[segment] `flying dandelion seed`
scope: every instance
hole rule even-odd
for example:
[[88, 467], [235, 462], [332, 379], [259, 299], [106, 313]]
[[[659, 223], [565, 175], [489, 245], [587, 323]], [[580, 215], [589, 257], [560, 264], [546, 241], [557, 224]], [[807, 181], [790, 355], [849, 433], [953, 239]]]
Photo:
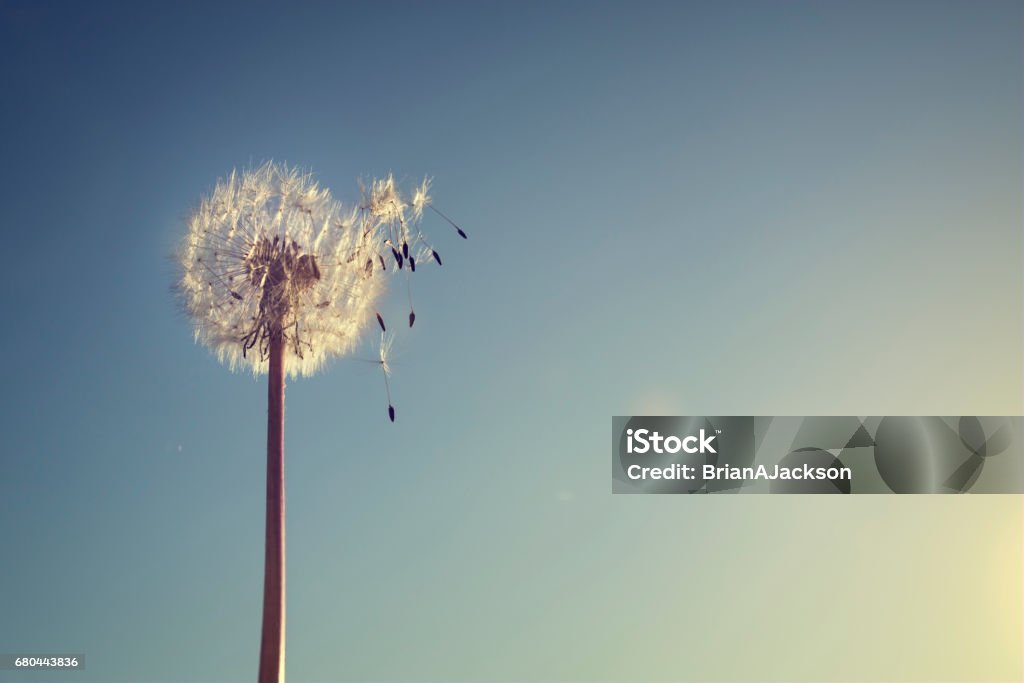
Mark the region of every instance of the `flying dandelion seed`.
[[429, 194], [431, 180], [428, 176], [422, 182], [414, 191], [411, 203], [413, 221], [421, 221], [424, 209], [432, 204], [432, 199]]
[[463, 239], [468, 239], [468, 236], [464, 230], [455, 223], [447, 216], [435, 207], [431, 205], [430, 207], [432, 211], [433, 211], [448, 223], [452, 226]]
[[378, 362], [383, 374], [388, 405], [388, 415], [391, 422], [395, 422], [395, 410], [391, 399], [389, 378], [391, 374], [391, 369], [388, 360], [394, 337], [382, 332], [379, 353], [379, 360]]
[[[395, 422], [388, 358], [392, 340], [376, 307], [386, 288], [386, 276], [402, 270], [406, 258], [410, 267], [406, 272], [410, 305], [409, 326], [415, 322], [408, 280], [416, 266], [408, 242], [424, 242], [421, 231], [413, 231], [431, 202], [427, 179], [406, 202], [391, 175], [361, 185], [362, 197], [359, 206], [347, 210], [307, 173], [287, 166], [269, 163], [222, 179], [189, 217], [187, 234], [177, 255], [181, 271], [177, 289], [183, 306], [194, 321], [195, 339], [208, 347], [233, 370], [242, 369], [268, 374], [267, 493], [263, 619], [258, 681], [283, 681], [285, 660], [284, 378], [315, 374], [329, 359], [350, 354], [374, 317], [381, 328], [380, 365], [384, 378], [389, 420]], [[396, 261], [390, 273], [384, 256], [389, 248]]]

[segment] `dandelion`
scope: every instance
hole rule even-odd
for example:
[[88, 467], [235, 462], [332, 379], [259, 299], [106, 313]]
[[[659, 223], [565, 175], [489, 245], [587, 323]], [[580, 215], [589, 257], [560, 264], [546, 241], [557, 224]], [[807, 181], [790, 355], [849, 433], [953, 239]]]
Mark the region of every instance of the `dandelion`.
[[[307, 173], [285, 165], [269, 163], [222, 179], [189, 217], [187, 234], [177, 255], [181, 271], [178, 288], [182, 304], [194, 321], [195, 340], [207, 346], [233, 370], [246, 369], [258, 375], [268, 373], [267, 505], [263, 617], [259, 681], [283, 681], [285, 656], [284, 383], [286, 378], [315, 374], [329, 359], [350, 354], [374, 319], [382, 330], [379, 362], [384, 378], [389, 420], [395, 422], [388, 357], [392, 341], [378, 308], [388, 276], [403, 271], [410, 303], [409, 326], [415, 322], [409, 277], [416, 269], [416, 256], [409, 249], [427, 244], [418, 226], [430, 201], [428, 179], [406, 201], [392, 175], [363, 184], [360, 204], [347, 210]], [[390, 251], [395, 261], [389, 270], [384, 256]], [[440, 265], [440, 259], [430, 246], [435, 261]]]

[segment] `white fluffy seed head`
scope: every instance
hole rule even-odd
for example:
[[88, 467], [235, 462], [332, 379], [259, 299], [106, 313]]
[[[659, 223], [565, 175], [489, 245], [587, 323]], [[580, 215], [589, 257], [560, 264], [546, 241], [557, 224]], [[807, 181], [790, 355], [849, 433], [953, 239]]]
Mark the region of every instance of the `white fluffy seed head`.
[[359, 210], [346, 210], [308, 174], [282, 164], [268, 163], [242, 173], [234, 172], [219, 182], [188, 219], [188, 231], [177, 255], [181, 270], [178, 288], [183, 305], [194, 321], [196, 339], [211, 349], [233, 369], [246, 368], [257, 374], [267, 372], [269, 337], [280, 333], [284, 341], [286, 372], [292, 376], [314, 374], [329, 358], [350, 353], [367, 325], [374, 320], [375, 305], [385, 289], [385, 277], [396, 268], [381, 269], [384, 255], [391, 253], [386, 243], [407, 232], [404, 202], [391, 177], [373, 182]]

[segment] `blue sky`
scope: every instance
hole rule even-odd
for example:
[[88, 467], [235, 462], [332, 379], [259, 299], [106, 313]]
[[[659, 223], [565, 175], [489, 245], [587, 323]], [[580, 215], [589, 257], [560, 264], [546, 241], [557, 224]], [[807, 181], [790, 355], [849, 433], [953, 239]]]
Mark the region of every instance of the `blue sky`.
[[[0, 343], [4, 447], [0, 456], [1, 650], [86, 652], [91, 669], [78, 680], [243, 680], [255, 673], [262, 563], [263, 383], [228, 371], [192, 340], [190, 323], [173, 305], [171, 255], [191, 206], [229, 170], [272, 158], [307, 167], [342, 200], [355, 200], [357, 177], [391, 171], [403, 179], [433, 175], [437, 205], [469, 230], [464, 243], [439, 222], [427, 225], [446, 261], [415, 288], [417, 327], [399, 337], [393, 384], [399, 421], [389, 425], [378, 374], [356, 357], [288, 386], [289, 674], [295, 680], [650, 680], [827, 677], [842, 660], [853, 678], [1012, 678], [1020, 676], [1020, 613], [997, 595], [1020, 595], [1020, 499], [978, 499], [953, 510], [948, 501], [700, 501], [611, 499], [607, 462], [609, 418], [616, 414], [1021, 414], [1022, 9], [1020, 3], [174, 3], [4, 3], [0, 3], [1, 165], [0, 301], [7, 321]], [[799, 560], [817, 563], [807, 603], [794, 611], [768, 594], [689, 612], [691, 591], [657, 591], [662, 578], [708, 586], [709, 596], [745, 579], [755, 551], [769, 587]], [[728, 657], [707, 631], [718, 613], [745, 612], [757, 670]], [[834, 579], [861, 598], [842, 615], [823, 609]], [[868, 557], [886, 557], [901, 571], [881, 592]], [[617, 592], [644, 570], [649, 579], [632, 599]], [[958, 585], [944, 609], [931, 590], [944, 582]], [[784, 634], [795, 633], [818, 655], [805, 660]], [[801, 539], [836, 528], [813, 552]], [[980, 580], [996, 588], [980, 597], [966, 588]], [[952, 551], [959, 562], [935, 569]]]

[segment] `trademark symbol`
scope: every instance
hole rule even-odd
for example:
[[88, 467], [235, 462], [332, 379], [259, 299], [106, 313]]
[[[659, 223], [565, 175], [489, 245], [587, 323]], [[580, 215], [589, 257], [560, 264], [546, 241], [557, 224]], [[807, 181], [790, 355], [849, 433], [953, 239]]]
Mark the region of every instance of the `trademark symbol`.
[[722, 432], [722, 430], [718, 429], [716, 429], [716, 434], [721, 434]]

